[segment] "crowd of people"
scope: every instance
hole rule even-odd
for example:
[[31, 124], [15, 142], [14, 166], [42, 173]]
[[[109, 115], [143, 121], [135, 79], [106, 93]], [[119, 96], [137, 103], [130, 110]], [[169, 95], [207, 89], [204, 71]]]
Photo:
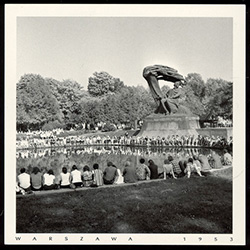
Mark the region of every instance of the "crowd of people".
[[20, 140], [16, 140], [16, 145], [17, 149], [37, 148], [56, 147], [78, 146], [85, 145], [109, 145], [142, 146], [151, 147], [149, 146], [166, 147], [196, 147], [219, 148], [232, 147], [233, 141], [232, 135], [229, 139], [222, 136], [209, 136], [197, 135], [199, 136], [189, 135], [184, 136], [174, 135], [165, 137], [131, 136], [126, 133], [120, 136], [98, 135], [85, 136], [83, 135], [73, 136], [61, 137], [54, 135], [53, 136], [36, 138], [37, 137], [30, 137]]
[[184, 177], [189, 178], [195, 174], [202, 177], [213, 168], [218, 169], [223, 167], [223, 165], [232, 165], [232, 156], [225, 148], [222, 160], [218, 155], [213, 152], [211, 156], [213, 160], [211, 163], [206, 155], [201, 154], [192, 156], [188, 154], [185, 156], [177, 158], [170, 154], [167, 155], [162, 165], [163, 172], [159, 171], [159, 167], [151, 158], [146, 162], [145, 158], [141, 157], [138, 164], [133, 164], [129, 161], [119, 168], [109, 161], [106, 168], [102, 171], [97, 163], [93, 164], [92, 169], [87, 165], [86, 165], [81, 169], [74, 164], [70, 171], [68, 167], [63, 166], [60, 175], [56, 177], [54, 174], [53, 169], [48, 169], [46, 168], [40, 169], [36, 166], [34, 166], [29, 174], [25, 168], [20, 168], [20, 173], [17, 177], [16, 190], [16, 194], [25, 194], [43, 190], [64, 189], [73, 189], [85, 187], [97, 187], [105, 185], [109, 185], [125, 183], [134, 183], [141, 181], [163, 178], [164, 179], [171, 178], [175, 179]]

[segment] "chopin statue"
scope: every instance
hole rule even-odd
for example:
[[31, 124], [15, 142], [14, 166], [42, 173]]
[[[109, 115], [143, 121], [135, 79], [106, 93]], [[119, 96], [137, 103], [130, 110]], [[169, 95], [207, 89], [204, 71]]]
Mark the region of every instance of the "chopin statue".
[[[192, 115], [191, 111], [186, 107], [182, 104], [185, 100], [185, 93], [182, 87], [186, 84], [185, 80], [182, 75], [181, 75], [174, 69], [170, 67], [166, 66], [158, 65], [150, 66], [144, 68], [143, 73], [143, 77], [147, 80], [152, 95], [155, 101], [158, 105], [157, 109], [156, 109], [155, 113], [160, 114], [187, 114]], [[174, 84], [174, 88], [169, 90], [165, 97], [160, 88], [158, 80], [163, 80], [175, 83]]]

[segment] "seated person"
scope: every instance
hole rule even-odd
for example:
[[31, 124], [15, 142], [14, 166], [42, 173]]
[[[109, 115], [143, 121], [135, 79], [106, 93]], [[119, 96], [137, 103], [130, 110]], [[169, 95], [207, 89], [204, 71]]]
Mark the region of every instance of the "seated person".
[[150, 170], [151, 174], [150, 179], [158, 179], [158, 167], [154, 162], [154, 161], [150, 159], [148, 162], [149, 164], [149, 166], [148, 166]]
[[83, 187], [82, 176], [81, 172], [77, 169], [76, 165], [74, 165], [72, 166], [71, 177], [71, 181], [73, 185], [73, 187]]
[[189, 158], [187, 163], [186, 165], [186, 169], [184, 171], [186, 174], [188, 179], [189, 178], [191, 177], [191, 173], [195, 171], [194, 170], [199, 174], [199, 176], [203, 177], [201, 174], [200, 170], [196, 167], [196, 164], [193, 164], [193, 159], [191, 158]]
[[114, 166], [112, 162], [108, 162], [107, 165], [106, 169], [105, 169], [103, 174], [104, 174], [103, 176], [104, 184], [113, 184], [116, 178], [117, 176], [118, 178], [118, 174], [116, 166]]
[[45, 190], [49, 190], [56, 189], [57, 187], [57, 185], [55, 183], [55, 176], [52, 169], [49, 169], [51, 170], [47, 170], [49, 171], [43, 175], [43, 189]]
[[93, 185], [93, 175], [88, 166], [86, 164], [83, 169], [83, 185], [87, 187], [89, 187], [92, 183]]
[[18, 178], [18, 183], [19, 187], [23, 189], [26, 192], [30, 192], [31, 190], [31, 180], [30, 175], [26, 173], [26, 169], [25, 168], [21, 168], [20, 173], [22, 173], [18, 175], [17, 180]]
[[151, 173], [149, 168], [148, 167], [145, 163], [145, 159], [142, 158], [139, 160], [140, 164], [136, 166], [135, 171], [136, 169], [136, 174], [138, 178], [138, 180], [146, 180], [147, 178], [150, 179], [150, 177]]
[[201, 174], [201, 164], [197, 156], [195, 155], [194, 154], [193, 159], [194, 159], [193, 164], [196, 171], [200, 176], [204, 176]]
[[92, 171], [93, 175], [93, 182], [92, 186], [102, 186], [103, 184], [103, 174], [102, 170], [99, 169], [99, 166], [96, 162], [93, 166], [93, 169], [95, 170]]
[[166, 177], [171, 177], [169, 178], [174, 177], [172, 178], [177, 179], [175, 175], [173, 170], [173, 166], [168, 159], [166, 159], [164, 160], [163, 169], [164, 179], [166, 179]]
[[128, 160], [125, 164], [125, 167], [123, 171], [124, 182], [127, 183], [134, 183], [138, 181], [138, 180], [135, 169]]
[[115, 180], [114, 183], [115, 184], [120, 184], [124, 183], [124, 178], [122, 174], [120, 169], [117, 168], [117, 171], [118, 175], [117, 175]]
[[227, 149], [224, 149], [223, 161], [223, 165], [232, 165], [232, 157], [230, 153], [229, 153]]
[[175, 176], [179, 177], [183, 177], [184, 175], [184, 173], [180, 167], [180, 166], [177, 159], [174, 159], [170, 154], [168, 157], [169, 162], [172, 164], [174, 173], [175, 173]]
[[66, 167], [64, 167], [63, 166], [62, 171], [60, 174], [60, 187], [63, 188], [70, 188], [71, 178], [71, 176]]
[[43, 179], [42, 174], [39, 168], [38, 167], [34, 167], [31, 174], [31, 185], [32, 183], [31, 187], [33, 191], [38, 191], [42, 189], [42, 185]]

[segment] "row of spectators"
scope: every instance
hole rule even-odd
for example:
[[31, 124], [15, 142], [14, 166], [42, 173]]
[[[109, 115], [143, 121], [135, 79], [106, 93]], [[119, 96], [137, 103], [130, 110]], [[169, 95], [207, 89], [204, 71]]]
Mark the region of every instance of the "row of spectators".
[[211, 164], [206, 156], [201, 154], [192, 156], [188, 155], [181, 157], [173, 157], [172, 155], [168, 155], [165, 159], [161, 168], [163, 172], [158, 171], [160, 168], [156, 165], [152, 159], [148, 159], [148, 166], [144, 158], [139, 159], [139, 164], [132, 165], [130, 161], [126, 162], [124, 167], [119, 168], [111, 162], [107, 162], [107, 166], [103, 171], [99, 169], [99, 166], [96, 162], [91, 170], [89, 166], [85, 165], [82, 172], [78, 169], [76, 165], [73, 165], [71, 171], [66, 167], [62, 167], [62, 171], [58, 178], [59, 182], [56, 184], [56, 177], [52, 169], [47, 170], [46, 168], [41, 170], [37, 167], [33, 167], [31, 173], [26, 173], [26, 169], [22, 168], [19, 175], [17, 177], [16, 192], [23, 194], [29, 193], [33, 191], [49, 190], [63, 188], [96, 187], [104, 185], [108, 185], [126, 183], [134, 183], [138, 181], [153, 179], [164, 178], [164, 179], [171, 178], [177, 179], [178, 178], [185, 177], [190, 178], [192, 174], [196, 174], [202, 177], [213, 168], [218, 169], [223, 167], [223, 165], [232, 165], [232, 157], [225, 149], [223, 160], [219, 159], [216, 154], [212, 154], [213, 164]]
[[162, 147], [166, 146], [173, 147], [198, 147], [219, 148], [232, 147], [233, 142], [233, 138], [231, 137], [227, 139], [221, 136], [205, 136], [199, 135], [196, 137], [192, 135], [188, 135], [184, 136], [174, 135], [166, 137], [148, 137], [130, 136], [127, 134], [119, 136], [110, 136], [106, 135], [102, 136], [98, 135], [86, 136], [82, 135], [78, 136], [74, 136], [62, 137], [52, 136], [48, 138], [29, 138], [16, 141], [17, 149], [33, 148], [56, 147], [70, 146], [87, 145], [114, 145], [137, 146], [158, 146]]

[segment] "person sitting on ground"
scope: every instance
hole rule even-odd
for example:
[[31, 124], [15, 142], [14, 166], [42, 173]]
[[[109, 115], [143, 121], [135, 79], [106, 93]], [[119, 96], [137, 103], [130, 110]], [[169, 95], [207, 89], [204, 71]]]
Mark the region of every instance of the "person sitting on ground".
[[168, 159], [166, 159], [164, 160], [163, 169], [164, 179], [166, 179], [168, 177], [172, 178], [177, 179], [175, 175], [173, 170], [173, 166]]
[[102, 170], [99, 169], [99, 166], [96, 162], [93, 166], [93, 172], [92, 170], [93, 178], [93, 182], [91, 186], [94, 187], [102, 186], [103, 184], [103, 174]]
[[60, 174], [60, 187], [63, 188], [70, 188], [71, 186], [70, 187], [71, 181], [71, 176], [66, 167], [64, 167], [63, 166], [62, 171]]
[[85, 187], [89, 187], [92, 183], [93, 185], [93, 176], [92, 172], [91, 172], [89, 167], [86, 165], [83, 167], [83, 183]]
[[131, 164], [128, 160], [125, 164], [125, 167], [123, 171], [124, 182], [127, 183], [134, 183], [138, 181], [138, 180], [134, 166], [131, 166]]
[[146, 159], [142, 158], [138, 161], [140, 162], [139, 166], [138, 164], [135, 169], [137, 177], [138, 177], [138, 180], [143, 180], [150, 179], [151, 174], [150, 170], [146, 164], [145, 165], [145, 160]]
[[150, 159], [148, 162], [149, 164], [149, 166], [148, 166], [150, 170], [151, 174], [150, 179], [158, 179], [158, 167], [154, 162], [154, 161]]
[[18, 175], [17, 180], [18, 178], [18, 183], [19, 187], [23, 189], [25, 192], [30, 193], [31, 191], [31, 179], [30, 175], [26, 173], [26, 169], [25, 168], [21, 168], [20, 173], [22, 173]]
[[108, 162], [107, 165], [106, 169], [105, 169], [103, 174], [104, 174], [103, 178], [104, 182], [104, 184], [113, 184], [115, 180], [118, 175], [117, 169], [113, 164], [112, 162]]
[[221, 169], [223, 167], [222, 164], [220, 156], [214, 151], [212, 151], [211, 159], [213, 168], [216, 169]]
[[74, 165], [72, 166], [71, 177], [72, 183], [73, 188], [82, 187], [83, 187], [82, 176], [81, 172], [78, 170], [76, 165]]
[[169, 155], [168, 158], [169, 162], [172, 164], [174, 173], [175, 173], [175, 177], [176, 175], [179, 179], [179, 177], [183, 177], [184, 175], [184, 174], [181, 169], [179, 165], [178, 161], [175, 157], [175, 160], [172, 155]]
[[211, 167], [208, 161], [208, 160], [207, 156], [203, 155], [204, 154], [199, 154], [199, 158], [198, 158], [201, 164], [201, 171], [203, 172], [207, 172], [211, 170]]
[[42, 189], [43, 180], [41, 171], [40, 170], [38, 167], [34, 167], [31, 174], [31, 187], [33, 191], [38, 191]]
[[186, 169], [185, 167], [184, 173], [186, 174], [187, 178], [190, 178], [191, 177], [191, 173], [193, 168], [193, 159], [191, 158], [189, 158], [187, 164], [186, 165]]
[[25, 195], [25, 193], [24, 189], [19, 186], [18, 187], [18, 182], [16, 182], [16, 194], [20, 194]]
[[124, 178], [122, 174], [120, 169], [118, 168], [117, 167], [117, 172], [118, 174], [115, 179], [114, 184], [120, 184], [124, 183]]
[[57, 187], [57, 185], [55, 183], [55, 177], [54, 173], [52, 169], [49, 169], [48, 172], [43, 175], [43, 189], [45, 190], [49, 190], [56, 189]]
[[232, 157], [230, 153], [229, 153], [227, 149], [224, 149], [223, 161], [223, 165], [227, 165], [231, 166], [232, 164]]
[[201, 164], [197, 156], [195, 154], [193, 157], [194, 162], [193, 160], [193, 162], [194, 168], [195, 166], [196, 172], [197, 172], [199, 176], [203, 176], [201, 172]]

